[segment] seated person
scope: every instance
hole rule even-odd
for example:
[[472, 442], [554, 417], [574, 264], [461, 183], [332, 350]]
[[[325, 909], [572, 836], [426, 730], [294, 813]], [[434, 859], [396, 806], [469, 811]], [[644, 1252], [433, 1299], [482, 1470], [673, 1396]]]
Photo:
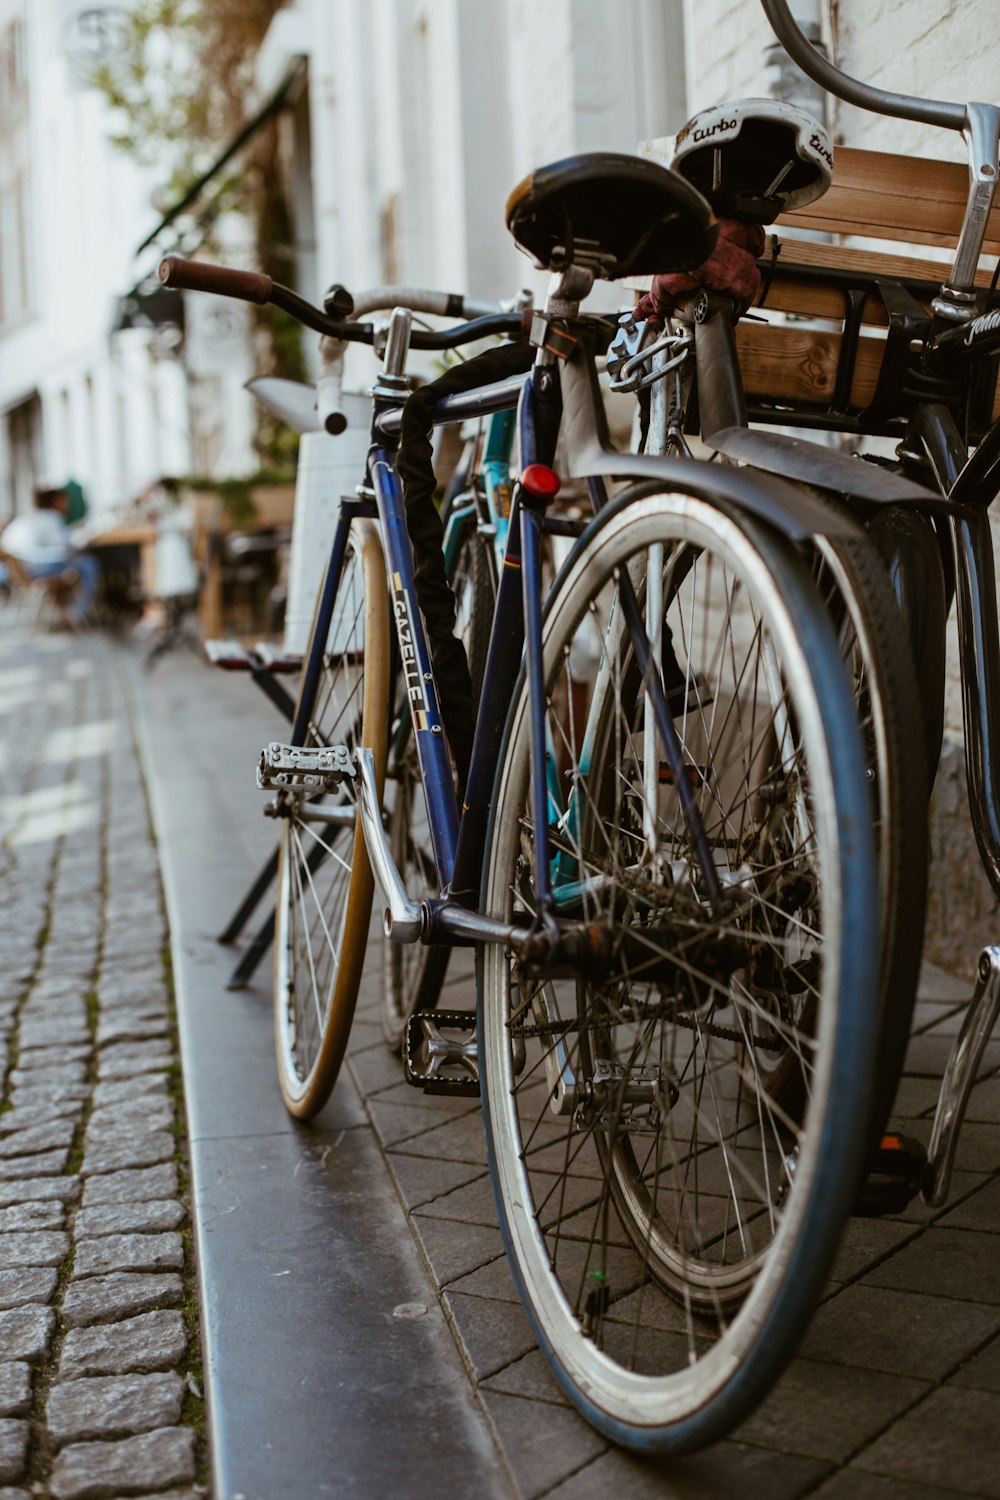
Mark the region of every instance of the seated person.
[[54, 577], [70, 571], [76, 573], [79, 582], [68, 612], [74, 623], [85, 623], [91, 611], [100, 575], [100, 567], [96, 558], [85, 552], [75, 551], [65, 517], [70, 497], [64, 488], [43, 488], [36, 491], [34, 511], [11, 519], [0, 537], [0, 549], [21, 562], [34, 579]]

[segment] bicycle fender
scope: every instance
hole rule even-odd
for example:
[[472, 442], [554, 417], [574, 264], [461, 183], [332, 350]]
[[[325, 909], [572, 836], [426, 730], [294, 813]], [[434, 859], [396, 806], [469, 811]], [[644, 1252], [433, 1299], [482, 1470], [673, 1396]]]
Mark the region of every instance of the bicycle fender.
[[574, 453], [569, 473], [575, 478], [598, 477], [634, 481], [656, 481], [716, 503], [728, 504], [753, 513], [793, 541], [804, 541], [817, 535], [858, 536], [862, 528], [854, 518], [816, 493], [799, 489], [770, 474], [685, 458], [623, 453], [594, 446]]
[[954, 507], [940, 496], [889, 470], [815, 443], [783, 434], [731, 427], [706, 436], [706, 444], [730, 459], [761, 471], [875, 503], [908, 505], [931, 512], [950, 513]]

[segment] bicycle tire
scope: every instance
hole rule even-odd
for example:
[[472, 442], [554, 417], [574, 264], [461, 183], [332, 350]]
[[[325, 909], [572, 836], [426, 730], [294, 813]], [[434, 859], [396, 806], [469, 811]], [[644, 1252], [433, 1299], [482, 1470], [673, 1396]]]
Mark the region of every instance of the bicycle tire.
[[[852, 700], [833, 631], [804, 568], [784, 543], [756, 523], [692, 496], [643, 488], [621, 495], [588, 529], [563, 569], [544, 617], [547, 734], [563, 745], [574, 797], [549, 824], [556, 859], [571, 856], [566, 895], [617, 944], [606, 981], [531, 978], [500, 945], [485, 945], [479, 958], [480, 1067], [489, 1164], [512, 1273], [539, 1344], [563, 1388], [585, 1417], [608, 1438], [640, 1451], [688, 1452], [724, 1436], [763, 1397], [793, 1351], [826, 1277], [860, 1175], [873, 1044], [877, 927], [869, 794]], [[666, 545], [665, 616], [687, 663], [674, 718], [732, 911], [709, 920], [671, 785], [657, 768], [655, 808], [644, 800], [640, 675], [615, 615], [618, 578], [643, 575], [645, 551], [655, 543]], [[532, 913], [527, 690], [522, 672], [500, 757], [484, 867], [481, 909], [507, 923]], [[809, 1088], [801, 1120], [784, 1115], [752, 1068], [758, 1015], [770, 1019], [779, 981], [792, 1001], [812, 987], [817, 1010], [803, 1045]], [[605, 654], [586, 733], [559, 706], [574, 702], [572, 683], [562, 684], [577, 626], [586, 615], [599, 623]], [[659, 839], [659, 863], [642, 865], [647, 810]], [[716, 618], [725, 650], [693, 636]], [[711, 967], [736, 935], [727, 977]], [[730, 767], [747, 770], [728, 807]], [[659, 995], [640, 976], [659, 964]], [[654, 1141], [639, 1165], [631, 1141]], [[691, 561], [675, 585], [670, 572], [686, 554]], [[795, 1040], [794, 1012], [785, 1016], [786, 1036]], [[675, 633], [688, 604], [687, 636]], [[570, 1112], [560, 1109], [571, 1076]]]
[[[291, 814], [281, 818], [275, 923], [274, 1013], [279, 1083], [287, 1109], [295, 1118], [310, 1119], [324, 1106], [336, 1081], [348, 1041], [367, 944], [373, 892], [373, 878], [362, 833], [354, 782], [346, 778], [337, 792], [293, 803]], [[368, 520], [353, 521], [323, 657], [323, 667], [310, 708], [306, 746], [340, 743], [372, 749], [380, 794], [384, 780], [388, 735], [389, 613], [382, 548], [376, 527]], [[345, 813], [343, 823], [319, 822], [317, 834], [315, 814]], [[306, 660], [311, 656], [319, 606], [318, 600]], [[309, 851], [320, 861], [315, 869], [308, 867]]]
[[[396, 866], [408, 891], [437, 893], [437, 879], [407, 699], [402, 696], [394, 715], [394, 749], [389, 779], [393, 784], [388, 831]], [[416, 1011], [435, 1008], [445, 984], [452, 950], [444, 945], [398, 944], [384, 939], [380, 1017], [384, 1041], [391, 1051], [399, 1054], [409, 1017]], [[456, 632], [466, 645], [474, 697], [473, 714], [481, 692], [496, 594], [496, 574], [490, 541], [477, 530], [474, 514], [469, 516], [469, 531], [457, 554], [451, 583], [456, 595]]]
[[922, 748], [926, 739], [920, 694], [909, 635], [881, 558], [866, 536], [857, 538], [820, 538], [816, 544], [820, 565], [814, 573], [835, 628], [851, 677], [875, 808], [874, 828], [878, 868], [881, 941], [879, 993], [879, 1024], [869, 1130], [870, 1144], [876, 1144], [889, 1115], [909, 1040], [921, 964], [928, 879], [928, 824], [924, 812], [928, 780]]

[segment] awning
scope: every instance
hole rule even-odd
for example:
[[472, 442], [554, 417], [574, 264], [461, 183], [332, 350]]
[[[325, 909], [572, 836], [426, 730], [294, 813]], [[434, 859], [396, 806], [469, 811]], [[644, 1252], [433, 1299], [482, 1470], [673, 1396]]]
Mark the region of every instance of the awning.
[[176, 220], [201, 194], [207, 185], [216, 175], [247, 143], [258, 130], [293, 98], [307, 68], [306, 58], [298, 58], [289, 70], [278, 89], [255, 115], [250, 118], [205, 173], [201, 175], [161, 219], [155, 228], [135, 250], [136, 256], [156, 241], [162, 232]]

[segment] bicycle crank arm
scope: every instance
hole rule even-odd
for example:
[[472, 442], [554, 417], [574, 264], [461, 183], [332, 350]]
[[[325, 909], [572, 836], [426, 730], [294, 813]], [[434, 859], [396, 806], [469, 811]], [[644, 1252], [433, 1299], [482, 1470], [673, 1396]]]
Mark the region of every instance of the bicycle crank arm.
[[988, 946], [980, 953], [976, 986], [945, 1070], [930, 1140], [922, 1197], [929, 1206], [940, 1206], [947, 1198], [952, 1167], [962, 1121], [981, 1058], [1000, 1012], [1000, 946]]

